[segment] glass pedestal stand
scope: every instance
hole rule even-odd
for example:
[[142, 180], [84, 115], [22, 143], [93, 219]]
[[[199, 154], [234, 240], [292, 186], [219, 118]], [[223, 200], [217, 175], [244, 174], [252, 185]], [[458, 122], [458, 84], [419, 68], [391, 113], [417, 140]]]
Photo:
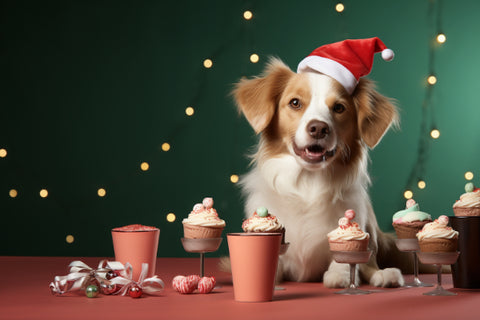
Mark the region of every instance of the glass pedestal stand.
[[350, 282], [349, 287], [343, 290], [334, 293], [337, 294], [350, 295], [358, 295], [369, 294], [372, 292], [368, 291], [359, 289], [355, 284], [356, 270], [356, 264], [363, 263], [367, 263], [370, 258], [372, 251], [368, 250], [369, 251], [332, 251], [333, 259], [338, 263], [348, 263], [350, 266]]
[[198, 239], [180, 238], [185, 251], [193, 253], [200, 253], [200, 277], [204, 277], [205, 269], [204, 265], [205, 259], [205, 253], [217, 251], [223, 239], [224, 238], [216, 238]]
[[398, 249], [403, 252], [410, 252], [413, 254], [414, 272], [414, 277], [413, 281], [404, 284], [405, 287], [432, 287], [432, 284], [425, 283], [421, 281], [418, 277], [418, 261], [417, 252], [419, 251], [419, 247], [417, 238], [413, 238], [409, 239], [396, 239], [395, 242]]
[[448, 296], [457, 295], [457, 294], [444, 289], [442, 286], [442, 265], [450, 265], [455, 263], [459, 255], [459, 252], [418, 252], [419, 259], [422, 263], [427, 264], [435, 265], [437, 268], [437, 284], [434, 290], [422, 294], [425, 295], [438, 296]]

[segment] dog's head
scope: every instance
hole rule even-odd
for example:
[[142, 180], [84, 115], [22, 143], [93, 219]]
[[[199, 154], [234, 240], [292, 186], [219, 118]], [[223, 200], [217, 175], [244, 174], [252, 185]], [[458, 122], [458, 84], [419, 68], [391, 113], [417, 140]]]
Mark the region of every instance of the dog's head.
[[359, 157], [363, 146], [375, 147], [390, 126], [397, 118], [396, 108], [388, 99], [375, 91], [373, 83], [365, 79], [361, 79], [355, 90], [351, 95], [335, 80], [329, 76], [314, 72], [309, 72], [298, 74], [290, 70], [284, 63], [277, 59], [272, 59], [261, 77], [241, 80], [233, 91], [238, 106], [257, 134], [262, 134], [261, 148], [264, 157], [273, 157], [288, 153], [292, 155], [302, 167], [311, 170], [326, 168], [332, 163], [346, 164]]

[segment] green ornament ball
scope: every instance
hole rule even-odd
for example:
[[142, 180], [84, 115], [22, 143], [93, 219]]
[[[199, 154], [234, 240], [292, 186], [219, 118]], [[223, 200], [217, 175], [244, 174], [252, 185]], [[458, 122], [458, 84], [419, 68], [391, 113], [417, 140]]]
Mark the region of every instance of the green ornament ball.
[[269, 216], [268, 215], [268, 209], [265, 207], [258, 207], [256, 211], [258, 216], [263, 217]]
[[95, 285], [90, 285], [86, 287], [85, 292], [86, 296], [89, 298], [94, 298], [98, 296], [99, 292], [99, 288]]
[[466, 184], [465, 187], [465, 191], [468, 192], [472, 192], [474, 189], [474, 184], [471, 182], [470, 182]]

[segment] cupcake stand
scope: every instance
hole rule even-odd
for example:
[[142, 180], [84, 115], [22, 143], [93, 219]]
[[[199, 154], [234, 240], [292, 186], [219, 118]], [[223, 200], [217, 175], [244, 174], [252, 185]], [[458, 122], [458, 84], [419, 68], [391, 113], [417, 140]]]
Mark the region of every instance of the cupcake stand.
[[185, 251], [192, 253], [200, 253], [200, 277], [204, 277], [205, 265], [205, 253], [217, 251], [221, 243], [223, 238], [212, 238], [200, 239], [180, 238]]
[[418, 276], [419, 269], [418, 264], [418, 259], [417, 252], [419, 252], [419, 247], [417, 238], [411, 238], [407, 239], [396, 239], [395, 242], [398, 249], [403, 252], [410, 252], [413, 254], [413, 258], [414, 276], [413, 281], [405, 283], [404, 287], [432, 287], [432, 284], [425, 283], [420, 280]]

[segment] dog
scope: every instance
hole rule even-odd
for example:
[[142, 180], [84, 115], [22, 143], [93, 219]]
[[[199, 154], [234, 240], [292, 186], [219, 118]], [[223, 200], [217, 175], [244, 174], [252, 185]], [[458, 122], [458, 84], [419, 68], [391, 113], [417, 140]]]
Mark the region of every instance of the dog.
[[395, 258], [402, 261], [404, 257], [399, 257], [392, 236], [382, 232], [379, 228], [368, 193], [370, 178], [367, 170], [368, 150], [376, 146], [390, 127], [398, 125], [398, 111], [393, 101], [377, 92], [373, 81], [362, 77], [351, 94], [338, 81], [328, 75], [314, 71], [299, 73], [294, 72], [278, 58], [271, 58], [263, 74], [258, 77], [240, 80], [234, 87], [232, 93], [238, 109], [245, 117], [259, 138], [256, 151], [252, 156], [251, 170], [239, 180], [245, 197], [245, 215], [250, 216], [258, 206], [264, 206], [284, 224], [286, 231], [286, 240], [290, 245], [286, 253], [280, 257], [276, 280], [299, 281], [322, 281], [326, 287], [347, 287], [349, 283], [349, 265], [333, 262], [326, 234], [338, 227], [338, 221], [349, 208], [356, 212], [355, 220], [363, 230], [370, 234], [369, 248], [373, 253], [368, 263], [357, 266], [358, 278], [376, 287], [390, 287], [401, 286], [405, 283], [400, 269], [391, 267], [380, 269], [379, 264], [383, 266], [398, 264]]

